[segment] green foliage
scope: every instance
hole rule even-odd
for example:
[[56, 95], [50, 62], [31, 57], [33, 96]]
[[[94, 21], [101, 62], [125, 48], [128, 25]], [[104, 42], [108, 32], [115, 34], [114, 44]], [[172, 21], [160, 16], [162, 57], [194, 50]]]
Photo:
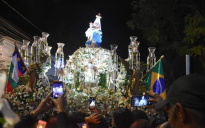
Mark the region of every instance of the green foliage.
[[68, 84], [67, 88], [68, 87], [70, 89], [72, 89], [72, 84]]
[[184, 44], [186, 44], [186, 49], [183, 47], [181, 51], [181, 54], [188, 53], [194, 56], [200, 55], [203, 59], [205, 56], [204, 57], [205, 43], [205, 17], [201, 15], [198, 13], [192, 15], [190, 14], [185, 17], [185, 24], [186, 22], [184, 33], [185, 31], [186, 36], [183, 40]]
[[135, 0], [132, 2], [133, 8], [133, 12], [131, 15], [131, 20], [127, 22], [128, 27], [132, 29], [137, 29], [142, 31], [143, 38], [145, 38], [148, 44], [157, 48], [156, 53], [157, 56], [165, 55], [165, 60], [163, 65], [164, 67], [165, 83], [168, 84], [172, 83], [170, 80], [172, 74], [171, 73], [170, 68], [173, 62], [176, 58], [180, 56], [184, 56], [185, 54], [189, 54], [196, 57], [205, 65], [205, 32], [205, 2], [202, 0], [192, 1], [194, 0]]
[[178, 41], [179, 42], [183, 39], [178, 37], [182, 35], [183, 35], [183, 29], [184, 28], [180, 27], [183, 22], [183, 18], [181, 18], [182, 13], [185, 9], [177, 7], [181, 5], [176, 1], [172, 1], [156, 0], [135, 0], [133, 4], [134, 12], [132, 15], [132, 19], [131, 20], [127, 22], [128, 27], [131, 27], [131, 29], [138, 29], [142, 30], [143, 34], [143, 36], [148, 42], [151, 46], [155, 46], [159, 45], [161, 50], [163, 50], [166, 45], [166, 47], [172, 45], [173, 40], [174, 41]]
[[126, 74], [125, 83], [124, 81], [124, 86], [127, 86], [129, 82], [130, 76], [131, 75]]
[[106, 81], [106, 74], [105, 73], [101, 73], [100, 76], [99, 82], [98, 86], [102, 88], [106, 88], [107, 90]]
[[77, 91], [79, 87], [80, 86], [79, 75], [81, 73], [77, 72], [75, 78], [75, 87]]

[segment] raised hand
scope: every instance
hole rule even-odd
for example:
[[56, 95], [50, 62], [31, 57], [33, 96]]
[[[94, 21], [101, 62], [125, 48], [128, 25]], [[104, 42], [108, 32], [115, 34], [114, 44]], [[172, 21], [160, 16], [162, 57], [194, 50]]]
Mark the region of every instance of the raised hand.
[[101, 111], [95, 106], [96, 107], [92, 110], [90, 110], [96, 113], [101, 114]]
[[66, 96], [65, 98], [66, 90], [64, 90], [63, 94], [57, 99], [50, 98], [52, 102], [53, 102], [56, 107], [58, 111], [64, 111], [66, 109], [67, 105]]
[[38, 115], [42, 114], [50, 109], [54, 107], [54, 105], [52, 105], [50, 97], [52, 96], [52, 92], [48, 94], [46, 98], [41, 101], [36, 110], [33, 111], [34, 116], [40, 116]]
[[101, 117], [103, 116], [96, 113], [93, 113], [95, 114], [91, 114], [89, 117], [85, 117], [85, 122], [94, 123], [100, 123], [100, 121]]
[[152, 96], [154, 98], [150, 98], [148, 101], [155, 103], [157, 103], [162, 100], [164, 99], [160, 96], [158, 94], [147, 91], [148, 95]]

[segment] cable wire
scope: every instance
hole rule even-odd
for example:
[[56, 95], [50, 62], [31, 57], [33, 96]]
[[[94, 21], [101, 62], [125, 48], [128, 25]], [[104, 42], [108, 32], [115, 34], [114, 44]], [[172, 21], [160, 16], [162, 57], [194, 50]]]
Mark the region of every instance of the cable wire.
[[17, 27], [3, 18], [1, 16], [0, 18], [0, 22], [1, 26], [8, 30], [9, 30], [14, 33], [18, 36], [22, 38], [22, 39], [26, 39], [32, 41], [30, 40], [34, 40], [33, 39], [30, 35], [26, 33], [22, 30]]
[[23, 38], [26, 38], [28, 40], [32, 40], [31, 36], [29, 35], [25, 35], [23, 31], [18, 28], [14, 26], [11, 26], [13, 25], [1, 20], [1, 17], [0, 19], [0, 24], [4, 27], [15, 33]]
[[[15, 9], [13, 7], [3, 0], [2, 1], [13, 10], [19, 15], [23, 18], [28, 22], [42, 33], [43, 31], [40, 29], [30, 21], [21, 14]], [[50, 37], [51, 40], [55, 42], [58, 42], [56, 41], [52, 38]]]
[[3, 0], [2, 1], [7, 5], [19, 15], [32, 25], [41, 32], [43, 31], [36, 26], [30, 21], [21, 14], [15, 9], [13, 7]]

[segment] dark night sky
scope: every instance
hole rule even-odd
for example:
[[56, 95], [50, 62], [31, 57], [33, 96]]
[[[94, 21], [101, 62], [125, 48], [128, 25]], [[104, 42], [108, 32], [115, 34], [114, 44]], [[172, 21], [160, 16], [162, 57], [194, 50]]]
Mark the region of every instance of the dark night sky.
[[[35, 25], [43, 31], [48, 32], [50, 35], [48, 39], [48, 43], [52, 46], [52, 54], [54, 54], [57, 48], [57, 42], [65, 43], [64, 51], [66, 60], [70, 54], [71, 54], [80, 47], [84, 47], [86, 39], [85, 32], [89, 26], [89, 22], [94, 22], [96, 14], [101, 13], [102, 17], [101, 22], [103, 35], [101, 47], [105, 48], [110, 49], [110, 44], [118, 44], [117, 54], [123, 58], [127, 58], [128, 54], [128, 46], [130, 42], [129, 37], [135, 35], [141, 43], [139, 48], [141, 55], [141, 60], [145, 61], [146, 57], [148, 54], [146, 43], [142, 38], [140, 32], [136, 30], [134, 31], [127, 27], [126, 22], [131, 18], [130, 14], [132, 13], [131, 0], [121, 0], [117, 1], [113, 0], [105, 0], [97, 1], [91, 0], [82, 2], [77, 0], [14, 0], [4, 0], [9, 4], [18, 11]], [[9, 21], [27, 33], [31, 36], [41, 36], [41, 32], [30, 24], [24, 19], [11, 9], [5, 4], [0, 0], [0, 12], [1, 16]]]

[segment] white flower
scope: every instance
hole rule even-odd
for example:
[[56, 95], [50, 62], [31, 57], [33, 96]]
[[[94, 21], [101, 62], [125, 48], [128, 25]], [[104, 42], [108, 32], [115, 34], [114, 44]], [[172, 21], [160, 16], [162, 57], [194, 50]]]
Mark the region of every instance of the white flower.
[[124, 80], [119, 80], [119, 84], [122, 83], [122, 84], [126, 81]]
[[85, 94], [83, 91], [82, 95], [84, 96], [88, 96], [86, 92]]

